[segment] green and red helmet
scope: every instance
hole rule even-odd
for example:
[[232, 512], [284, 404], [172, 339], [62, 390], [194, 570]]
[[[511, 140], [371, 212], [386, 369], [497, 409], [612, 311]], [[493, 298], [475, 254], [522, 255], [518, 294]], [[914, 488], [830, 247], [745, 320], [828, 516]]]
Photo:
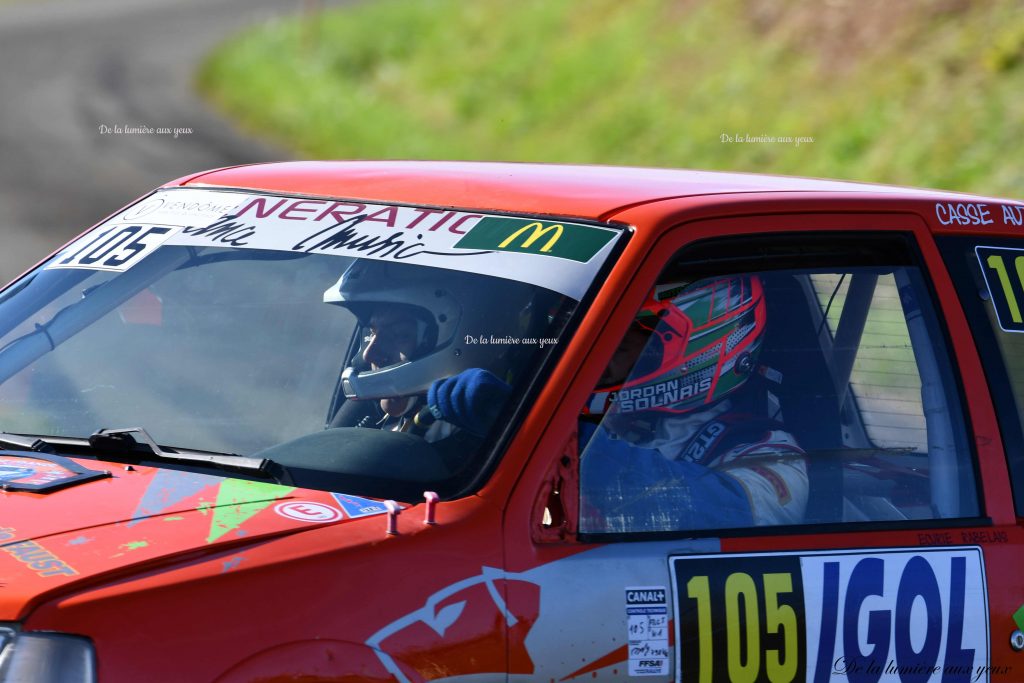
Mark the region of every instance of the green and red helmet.
[[597, 415], [612, 412], [625, 414], [652, 411], [677, 414], [690, 412], [721, 400], [744, 384], [757, 367], [757, 359], [766, 326], [766, 308], [762, 283], [756, 275], [739, 275], [700, 281], [694, 284], [663, 285], [656, 287], [635, 319], [584, 410], [584, 414]]

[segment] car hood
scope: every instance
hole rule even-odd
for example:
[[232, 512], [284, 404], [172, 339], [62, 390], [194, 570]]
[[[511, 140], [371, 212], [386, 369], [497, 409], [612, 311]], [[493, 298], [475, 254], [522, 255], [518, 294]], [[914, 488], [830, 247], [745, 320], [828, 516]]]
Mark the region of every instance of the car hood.
[[387, 511], [382, 502], [348, 495], [182, 471], [28, 453], [0, 452], [0, 620], [22, 619], [38, 601], [50, 599], [84, 583], [94, 584], [192, 557], [223, 552], [272, 537], [292, 534], [329, 524], [341, 524]]

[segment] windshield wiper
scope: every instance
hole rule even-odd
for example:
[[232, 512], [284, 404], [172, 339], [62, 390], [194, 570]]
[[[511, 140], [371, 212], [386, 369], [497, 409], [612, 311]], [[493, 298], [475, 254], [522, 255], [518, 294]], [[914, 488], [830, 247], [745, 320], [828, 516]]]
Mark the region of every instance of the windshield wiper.
[[42, 440], [39, 436], [33, 435], [25, 435], [2, 432], [0, 432], [0, 446], [7, 448], [11, 448], [20, 450], [49, 453], [53, 454], [55, 450], [52, 445]]
[[157, 444], [145, 429], [140, 427], [131, 428], [101, 429], [88, 437], [88, 445], [95, 450], [136, 451], [143, 450], [160, 459], [193, 462], [202, 462], [240, 469], [265, 472], [270, 464], [269, 460], [262, 458], [255, 458], [234, 454], [223, 454], [180, 449], [166, 450]]
[[0, 432], [0, 447], [55, 454], [59, 447], [92, 451], [105, 451], [114, 454], [135, 454], [139, 456], [171, 461], [202, 463], [222, 468], [253, 472], [280, 481], [277, 464], [267, 458], [257, 458], [233, 454], [185, 449], [158, 445], [145, 429], [138, 427], [133, 428], [101, 429], [87, 438], [37, 435], [28, 435]]

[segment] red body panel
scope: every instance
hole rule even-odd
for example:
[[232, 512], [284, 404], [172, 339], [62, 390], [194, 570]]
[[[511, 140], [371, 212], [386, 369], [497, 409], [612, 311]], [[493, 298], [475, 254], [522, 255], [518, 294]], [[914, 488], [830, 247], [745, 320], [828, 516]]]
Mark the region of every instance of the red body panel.
[[957, 196], [946, 193], [835, 181], [715, 172], [585, 166], [441, 162], [296, 162], [235, 167], [189, 177], [172, 183], [193, 186], [205, 185], [247, 188], [308, 195], [530, 213], [607, 219], [613, 212], [629, 206], [669, 198], [759, 192], [873, 193], [877, 194], [926, 197]]

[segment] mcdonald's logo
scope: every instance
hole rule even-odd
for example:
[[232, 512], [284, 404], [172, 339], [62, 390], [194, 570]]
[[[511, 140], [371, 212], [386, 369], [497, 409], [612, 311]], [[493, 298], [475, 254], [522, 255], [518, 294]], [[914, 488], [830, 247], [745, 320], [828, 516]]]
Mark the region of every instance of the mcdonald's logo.
[[489, 216], [479, 222], [453, 246], [460, 249], [507, 251], [563, 258], [584, 263], [588, 261], [616, 236], [617, 232], [609, 228], [562, 222], [547, 222], [535, 220]]
[[505, 248], [516, 240], [519, 236], [532, 229], [532, 233], [522, 244], [523, 250], [529, 250], [532, 244], [543, 237], [550, 231], [555, 231], [554, 234], [540, 250], [542, 252], [548, 253], [557, 242], [562, 235], [565, 226], [558, 224], [553, 224], [546, 226], [539, 222], [534, 222], [520, 228], [498, 245], [501, 248]]

